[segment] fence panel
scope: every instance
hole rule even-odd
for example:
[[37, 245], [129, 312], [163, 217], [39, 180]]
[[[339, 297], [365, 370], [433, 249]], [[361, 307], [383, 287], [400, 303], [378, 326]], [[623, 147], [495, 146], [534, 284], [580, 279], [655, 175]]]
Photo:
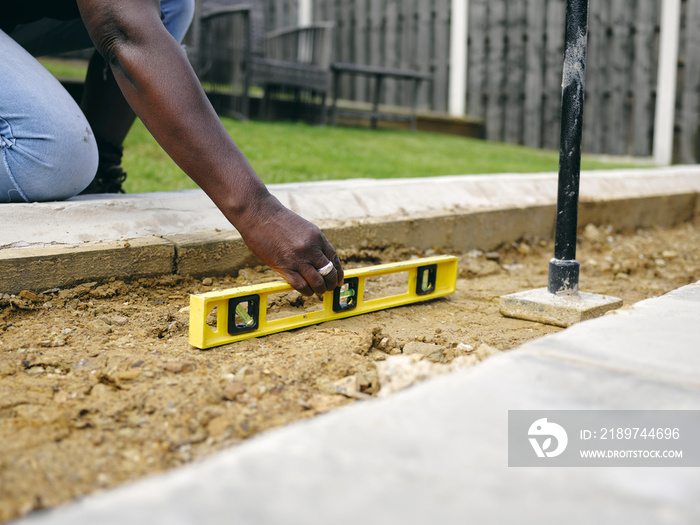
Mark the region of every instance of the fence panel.
[[506, 37], [506, 69], [504, 138], [505, 142], [519, 144], [523, 144], [523, 134], [524, 94], [523, 90], [525, 83], [525, 49], [526, 3], [521, 0], [507, 0], [506, 5], [507, 12], [506, 17], [507, 22]]
[[524, 68], [525, 72], [524, 119], [524, 131], [523, 144], [530, 147], [540, 147], [542, 143], [542, 114], [544, 94], [544, 73], [545, 21], [541, 14], [545, 11], [545, 0], [527, 0], [526, 27], [527, 40], [525, 46]]
[[543, 138], [541, 146], [548, 149], [557, 149], [559, 144], [561, 119], [561, 88], [563, 67], [564, 43], [565, 0], [547, 0], [545, 24], [545, 77], [543, 108]]
[[582, 150], [589, 153], [603, 153], [605, 145], [605, 136], [607, 132], [607, 120], [604, 116], [607, 108], [609, 95], [608, 70], [608, 22], [610, 18], [610, 2], [606, 0], [593, 0], [589, 6], [589, 39], [587, 56], [586, 94], [584, 110], [584, 120]]
[[633, 141], [631, 153], [638, 156], [650, 155], [652, 148], [654, 109], [654, 101], [653, 96], [657, 79], [656, 66], [658, 62], [657, 49], [658, 45], [656, 33], [655, 18], [660, 9], [658, 0], [638, 0], [635, 24], [633, 66], [633, 103], [631, 128], [633, 132]]
[[505, 47], [506, 9], [505, 0], [490, 0], [488, 7], [487, 25], [488, 29], [487, 53], [488, 61], [486, 71], [487, 75], [487, 96], [485, 122], [487, 139], [499, 141], [503, 139], [503, 120], [504, 116], [503, 99], [503, 89], [505, 78]]
[[[415, 15], [416, 25], [416, 41], [415, 60], [414, 67], [424, 73], [432, 73], [431, 61], [434, 53], [431, 37], [431, 2], [425, 1], [417, 0], [417, 7]], [[430, 83], [422, 82], [420, 88], [418, 95], [418, 107], [428, 107], [429, 94], [435, 87]]]
[[700, 91], [700, 0], [686, 0], [684, 7], [684, 25], [680, 48], [682, 65], [679, 77], [679, 90], [680, 94], [676, 122], [678, 123], [679, 135], [677, 139], [677, 157], [680, 162], [693, 163], [698, 161], [699, 155], [698, 139], [700, 107], [699, 95]]
[[485, 85], [487, 61], [487, 36], [486, 25], [488, 10], [488, 0], [470, 0], [469, 18], [467, 93], [468, 113], [477, 118], [485, 117], [486, 92]]
[[433, 0], [433, 25], [434, 51], [432, 72], [433, 74], [433, 94], [431, 108], [436, 111], [447, 111], [447, 104], [449, 80], [449, 45], [450, 29], [449, 25], [450, 17], [450, 0]]
[[631, 18], [632, 10], [632, 2], [623, 2], [611, 2], [611, 14], [610, 29], [612, 36], [610, 43], [611, 68], [609, 70], [609, 81], [611, 85], [610, 102], [609, 110], [605, 116], [611, 122], [609, 138], [606, 142], [608, 149], [607, 153], [615, 155], [625, 155], [628, 151], [628, 129], [630, 109], [630, 96], [631, 78], [630, 74], [631, 58], [631, 47], [633, 23]]

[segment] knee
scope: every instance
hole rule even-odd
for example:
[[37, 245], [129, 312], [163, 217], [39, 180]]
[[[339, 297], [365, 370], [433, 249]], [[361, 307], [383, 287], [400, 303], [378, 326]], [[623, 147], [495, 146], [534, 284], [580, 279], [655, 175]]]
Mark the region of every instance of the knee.
[[188, 29], [193, 19], [195, 8], [194, 0], [161, 0], [161, 10], [163, 17], [163, 23], [168, 31], [179, 43], [183, 40]]
[[95, 175], [98, 164], [98, 149], [93, 135], [86, 119], [78, 119], [71, 125], [67, 123], [58, 130], [44, 129], [42, 134], [34, 137], [19, 137], [5, 141], [4, 155], [10, 178], [15, 190], [15, 200], [34, 202], [64, 200], [76, 195], [89, 185]]

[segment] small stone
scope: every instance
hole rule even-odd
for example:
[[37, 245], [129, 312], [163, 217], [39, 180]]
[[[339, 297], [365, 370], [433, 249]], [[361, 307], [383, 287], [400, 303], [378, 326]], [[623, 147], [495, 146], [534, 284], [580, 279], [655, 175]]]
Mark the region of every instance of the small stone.
[[355, 398], [362, 396], [363, 397], [367, 396], [367, 394], [361, 394], [357, 375], [351, 375], [336, 381], [333, 384], [333, 391], [337, 394], [346, 395], [344, 396]]
[[223, 373], [221, 376], [221, 380], [226, 383], [233, 383], [235, 380], [235, 375], [231, 373]]
[[248, 371], [248, 366], [243, 366], [236, 372], [235, 376], [235, 380], [237, 381], [241, 381], [241, 382], [245, 379], [247, 371]]
[[583, 235], [586, 240], [590, 242], [604, 243], [607, 239], [606, 235], [602, 231], [592, 224], [587, 224], [583, 231]]
[[490, 251], [492, 252], [487, 252], [484, 256], [486, 260], [494, 261], [496, 262], [500, 262], [501, 258], [501, 254], [500, 253], [495, 251]]
[[141, 372], [139, 368], [134, 368], [127, 370], [116, 373], [116, 380], [124, 380], [128, 381], [136, 379], [140, 376]]
[[220, 416], [212, 419], [207, 425], [207, 430], [210, 436], [217, 438], [223, 435], [230, 427], [231, 423], [226, 416]]
[[395, 392], [408, 387], [416, 383], [448, 372], [450, 369], [449, 365], [435, 364], [421, 359], [420, 355], [414, 354], [412, 355], [402, 355], [389, 357], [384, 361], [376, 364], [380, 389], [377, 397], [385, 397]]
[[225, 386], [223, 392], [223, 396], [225, 400], [234, 401], [240, 395], [246, 392], [246, 386], [243, 382], [235, 381]]
[[207, 277], [202, 280], [202, 285], [205, 286], [212, 286], [213, 282], [213, 281], [211, 278]]
[[173, 361], [171, 362], [165, 362], [161, 364], [161, 368], [167, 371], [174, 373], [180, 373], [192, 371], [196, 368], [196, 363], [189, 361]]
[[112, 332], [112, 327], [108, 324], [102, 319], [95, 319], [95, 320], [87, 324], [87, 328], [92, 331], [101, 334], [106, 335]]
[[523, 255], [527, 255], [531, 252], [531, 248], [528, 244], [523, 242], [519, 244], [517, 250], [519, 254]]
[[111, 321], [114, 326], [115, 325], [119, 326], [123, 326], [127, 324], [129, 320], [128, 317], [120, 315], [116, 315], [111, 318]]
[[429, 343], [414, 341], [416, 342], [410, 342], [405, 345], [403, 349], [403, 354], [407, 355], [416, 354], [420, 355], [434, 362], [441, 362], [446, 347]]
[[665, 260], [661, 258], [657, 258], [654, 262], [656, 266], [662, 268], [666, 266], [667, 264]]
[[464, 343], [459, 343], [456, 348], [458, 352], [465, 353], [469, 353], [474, 351], [474, 347], [468, 344]]
[[115, 389], [107, 384], [101, 383], [97, 383], [91, 388], [90, 395], [98, 398], [111, 395]]
[[77, 286], [69, 291], [71, 297], [79, 297], [85, 295], [90, 292], [93, 288], [97, 286], [97, 282], [91, 282], [89, 283], [84, 283]]
[[178, 313], [188, 313], [190, 312], [190, 308], [191, 307], [187, 306], [180, 309], [179, 309]]
[[23, 299], [27, 300], [31, 302], [38, 302], [40, 301], [40, 297], [36, 294], [32, 292], [27, 290], [23, 290], [17, 295], [22, 299]]
[[677, 257], [678, 257], [678, 253], [676, 251], [672, 250], [664, 250], [661, 254], [663, 258], [668, 259], [673, 259]]

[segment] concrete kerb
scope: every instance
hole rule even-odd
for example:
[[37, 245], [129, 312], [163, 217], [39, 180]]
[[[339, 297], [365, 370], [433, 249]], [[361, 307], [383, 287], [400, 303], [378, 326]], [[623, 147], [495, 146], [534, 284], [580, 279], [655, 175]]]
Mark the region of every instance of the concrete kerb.
[[[201, 190], [113, 196], [82, 196], [63, 203], [9, 204], [0, 205], [0, 223], [13, 225], [0, 231], [0, 293], [16, 293], [24, 289], [36, 291], [96, 280], [176, 273], [195, 276], [225, 274], [257, 261], [234, 230]], [[524, 238], [552, 238], [556, 198], [556, 173], [542, 174], [455, 176], [415, 179], [329, 181], [310, 183], [273, 185], [269, 189], [287, 206], [320, 226], [338, 250], [394, 245], [451, 250], [489, 249]], [[671, 168], [583, 172], [581, 179], [580, 223], [613, 224], [617, 229], [673, 225], [700, 216], [700, 166], [683, 166]]]

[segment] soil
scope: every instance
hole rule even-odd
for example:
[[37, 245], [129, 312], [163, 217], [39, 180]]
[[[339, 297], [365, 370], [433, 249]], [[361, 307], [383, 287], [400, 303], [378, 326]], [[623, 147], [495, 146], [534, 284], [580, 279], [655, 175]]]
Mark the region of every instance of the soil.
[[[458, 366], [473, 366], [492, 353], [511, 349], [561, 328], [501, 317], [497, 300], [503, 294], [546, 286], [547, 262], [553, 251], [551, 242], [529, 240], [486, 253], [475, 251], [461, 254], [457, 293], [444, 298], [200, 351], [188, 345], [188, 294], [278, 279], [264, 268], [243, 269], [235, 276], [213, 276], [199, 280], [174, 276], [125, 282], [87, 283], [69, 289], [22, 293], [15, 297], [0, 294], [0, 520], [7, 520], [151, 474], [167, 470], [238, 444], [254, 434], [401, 388], [411, 383], [391, 384], [391, 367], [381, 367], [397, 355], [411, 352], [410, 363], [429, 364], [437, 374]], [[700, 226], [684, 224], [672, 229], [651, 229], [621, 234], [589, 225], [580, 233], [581, 290], [621, 297], [627, 306], [700, 279]], [[377, 247], [340, 253], [348, 269], [434, 254], [392, 247]], [[302, 307], [308, 300], [295, 298], [284, 304]]]

